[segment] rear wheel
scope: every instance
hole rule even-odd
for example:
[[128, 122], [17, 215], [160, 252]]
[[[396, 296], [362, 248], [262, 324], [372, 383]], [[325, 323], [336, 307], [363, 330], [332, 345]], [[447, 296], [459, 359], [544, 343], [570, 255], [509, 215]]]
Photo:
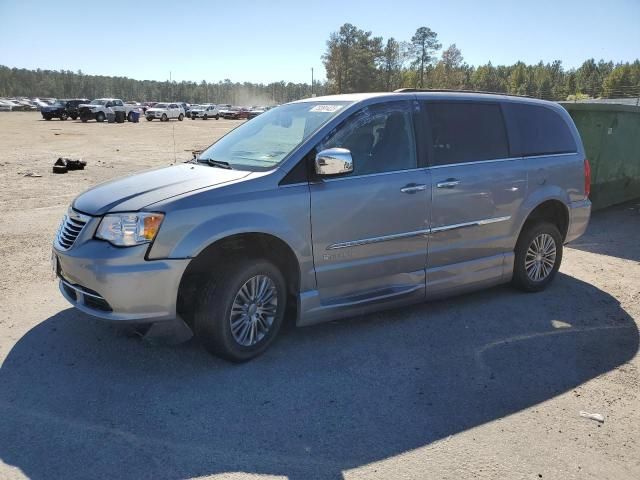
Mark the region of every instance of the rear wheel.
[[219, 118], [220, 118], [218, 114], [216, 114], [215, 119], [215, 120], [219, 120]]
[[161, 121], [165, 122], [168, 121], [168, 118], [166, 114], [163, 114], [161, 118]]
[[95, 118], [97, 122], [104, 122], [105, 118], [106, 118], [104, 113], [102, 112], [98, 112]]
[[150, 116], [146, 116], [147, 121], [152, 121], [153, 119], [154, 118]]
[[563, 252], [562, 237], [557, 227], [553, 224], [546, 222], [538, 222], [525, 226], [518, 240], [515, 251], [514, 270], [512, 284], [523, 291], [532, 292], [543, 290], [554, 278], [560, 266]]
[[70, 118], [75, 121], [78, 117], [76, 116], [78, 115], [71, 115], [71, 116]]
[[47, 116], [44, 117], [45, 120], [49, 121], [53, 118], [52, 117], [47, 115]]
[[134, 121], [133, 119], [134, 115], [133, 112], [129, 112], [129, 115], [128, 113], [127, 118], [128, 122], [132, 122]]
[[68, 117], [68, 114], [65, 112], [64, 112], [62, 113], [61, 113], [59, 118], [61, 119], [59, 120], [66, 121]]
[[206, 114], [204, 114], [202, 118], [204, 119], [202, 120], [208, 120], [208, 115]]
[[179, 113], [178, 119], [179, 121], [183, 121], [184, 117], [185, 116], [181, 113], [180, 115]]
[[286, 285], [285, 280], [278, 268], [267, 260], [245, 258], [234, 261], [228, 261], [227, 266], [222, 268], [216, 276], [203, 286], [196, 308], [194, 320], [194, 331], [207, 350], [214, 354], [234, 362], [241, 362], [249, 360], [264, 352], [274, 340], [282, 325], [286, 306]]

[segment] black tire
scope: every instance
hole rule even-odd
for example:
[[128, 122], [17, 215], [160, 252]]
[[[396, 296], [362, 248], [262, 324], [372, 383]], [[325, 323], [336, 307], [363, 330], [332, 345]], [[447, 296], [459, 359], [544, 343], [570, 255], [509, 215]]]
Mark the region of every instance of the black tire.
[[183, 121], [184, 117], [185, 116], [181, 113], [180, 115], [179, 113], [178, 119], [179, 121]]
[[204, 120], [208, 120], [208, 115], [206, 114], [204, 114], [202, 118]]
[[166, 122], [168, 121], [168, 118], [166, 114], [163, 114], [161, 118], [161, 121]]
[[127, 121], [133, 123], [134, 119], [133, 121], [133, 112], [129, 112], [129, 114], [127, 116]]
[[104, 113], [102, 112], [98, 112], [95, 117], [96, 121], [102, 123], [100, 122], [104, 122], [106, 117]]
[[53, 118], [50, 116], [45, 116], [44, 119], [48, 121], [49, 121]]
[[[267, 260], [247, 258], [242, 258], [229, 261], [220, 270], [217, 275], [204, 285], [200, 291], [194, 317], [194, 331], [196, 336], [210, 353], [234, 362], [245, 362], [261, 354], [269, 347], [276, 337], [282, 325], [285, 313], [287, 296], [285, 279], [277, 267]], [[263, 275], [269, 278], [276, 287], [277, 305], [277, 310], [270, 328], [263, 338], [253, 345], [245, 346], [235, 340], [231, 330], [231, 309], [236, 295], [242, 286], [250, 279], [257, 275]]]
[[219, 120], [219, 118], [220, 118], [218, 114], [216, 114], [215, 119], [215, 120]]
[[197, 119], [196, 118], [196, 117], [192, 115], [190, 118], [193, 120]]
[[[520, 234], [516, 245], [515, 252], [514, 268], [512, 282], [513, 286], [525, 292], [535, 292], [543, 290], [551, 283], [560, 267], [562, 259], [563, 251], [562, 237], [556, 225], [543, 221], [539, 221], [534, 223], [527, 223]], [[549, 236], [553, 239], [555, 250], [555, 256], [553, 266], [550, 272], [540, 280], [534, 280], [527, 272], [526, 264], [527, 260], [527, 253], [530, 247], [534, 248], [533, 244], [534, 240], [545, 234]]]
[[61, 112], [59, 119], [62, 121], [66, 121], [68, 117], [68, 114], [64, 112], [62, 114]]
[[71, 116], [70, 118], [75, 121], [78, 118], [77, 115], [71, 115]]
[[89, 119], [89, 117], [81, 117], [81, 122], [83, 123], [87, 123], [87, 122]]
[[150, 116], [146, 116], [146, 120], [148, 121], [152, 121], [154, 118]]

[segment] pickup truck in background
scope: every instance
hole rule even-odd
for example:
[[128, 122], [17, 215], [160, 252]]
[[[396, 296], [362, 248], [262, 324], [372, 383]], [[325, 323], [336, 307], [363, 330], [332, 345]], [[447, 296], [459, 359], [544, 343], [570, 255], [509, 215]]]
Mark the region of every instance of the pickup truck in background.
[[81, 121], [84, 122], [94, 119], [98, 122], [102, 122], [106, 120], [108, 113], [124, 112], [125, 117], [129, 122], [133, 121], [133, 116], [132, 114], [138, 107], [134, 105], [126, 104], [120, 99], [108, 98], [103, 98], [101, 99], [96, 99], [87, 104], [82, 104], [78, 106]]

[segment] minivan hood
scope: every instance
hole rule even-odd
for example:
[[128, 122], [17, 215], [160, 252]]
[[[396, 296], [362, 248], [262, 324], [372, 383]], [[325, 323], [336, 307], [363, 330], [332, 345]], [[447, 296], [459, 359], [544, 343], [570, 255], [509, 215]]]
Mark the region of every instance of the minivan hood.
[[244, 171], [223, 169], [201, 164], [187, 163], [149, 171], [102, 183], [92, 188], [79, 195], [73, 202], [73, 208], [81, 212], [91, 215], [102, 215], [109, 212], [135, 211], [168, 198], [200, 189], [215, 186], [219, 186], [236, 181], [248, 176], [252, 172]]

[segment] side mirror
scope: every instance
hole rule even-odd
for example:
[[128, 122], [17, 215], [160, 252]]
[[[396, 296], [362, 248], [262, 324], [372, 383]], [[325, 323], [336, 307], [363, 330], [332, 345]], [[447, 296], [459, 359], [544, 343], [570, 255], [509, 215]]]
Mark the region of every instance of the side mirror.
[[349, 173], [353, 172], [353, 162], [351, 153], [348, 149], [342, 148], [332, 148], [323, 150], [316, 155], [315, 160], [315, 170], [318, 175], [327, 176]]

